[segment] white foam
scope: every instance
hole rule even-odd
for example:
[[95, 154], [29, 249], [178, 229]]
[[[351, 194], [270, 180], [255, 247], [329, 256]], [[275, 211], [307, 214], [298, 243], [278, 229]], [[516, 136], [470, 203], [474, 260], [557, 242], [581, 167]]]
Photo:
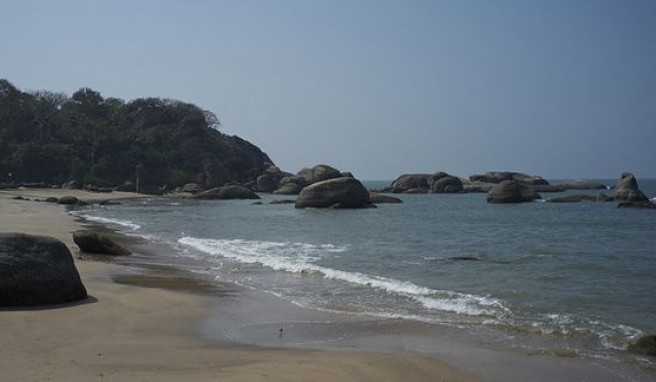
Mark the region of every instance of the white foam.
[[240, 240], [223, 240], [183, 237], [178, 242], [210, 255], [231, 258], [244, 263], [253, 264], [257, 263], [275, 270], [297, 273], [316, 273], [329, 280], [337, 280], [382, 290], [386, 292], [411, 298], [418, 302], [427, 309], [444, 311], [473, 316], [487, 315], [492, 316], [507, 315], [511, 312], [498, 300], [492, 298], [432, 289], [409, 282], [351, 271], [344, 271], [313, 264], [312, 261], [320, 258], [323, 252], [341, 252], [346, 251], [347, 247], [327, 244], [317, 245], [302, 243], [286, 243]]
[[142, 226], [131, 221], [127, 220], [99, 217], [95, 216], [91, 216], [80, 213], [71, 212], [72, 215], [82, 218], [86, 220], [103, 224], [116, 225], [130, 229], [131, 231], [135, 231], [140, 229]]

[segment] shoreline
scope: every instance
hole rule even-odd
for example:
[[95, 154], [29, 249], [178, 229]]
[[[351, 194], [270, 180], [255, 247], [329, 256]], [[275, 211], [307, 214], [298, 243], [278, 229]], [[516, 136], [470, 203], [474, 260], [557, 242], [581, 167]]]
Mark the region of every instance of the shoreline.
[[[275, 366], [283, 362], [279, 357], [292, 362], [282, 372], [278, 366], [274, 368], [283, 380], [294, 380], [300, 371], [295, 369], [296, 362], [286, 358], [311, 357], [304, 362], [318, 363], [310, 376], [312, 380], [330, 380], [341, 377], [334, 374], [335, 370], [322, 369], [338, 359], [355, 363], [351, 374], [340, 376], [349, 380], [370, 380], [373, 371], [366, 368], [370, 357], [385, 359], [385, 371], [375, 370], [376, 380], [405, 380], [396, 373], [410, 365], [416, 378], [410, 380], [434, 380], [447, 370], [450, 374], [443, 380], [523, 381], [527, 380], [544, 381], [556, 380], [565, 381], [589, 380], [604, 381], [647, 381], [654, 377], [652, 373], [632, 371], [607, 361], [575, 357], [571, 354], [549, 354], [509, 348], [486, 342], [482, 337], [471, 338], [462, 330], [402, 320], [349, 316], [344, 314], [323, 312], [297, 306], [267, 293], [228, 284], [217, 284], [211, 280], [203, 280], [191, 271], [157, 263], [157, 256], [167, 250], [166, 246], [117, 232], [98, 223], [86, 221], [66, 213], [69, 218], [81, 220], [74, 224], [110, 232], [127, 247], [133, 249], [138, 254], [107, 265], [113, 268], [103, 274], [104, 282], [111, 283], [120, 288], [137, 289], [140, 294], [149, 295], [149, 291], [187, 296], [181, 298], [184, 303], [199, 303], [203, 308], [194, 311], [184, 322], [182, 332], [178, 333], [186, 341], [196, 342], [218, 352], [247, 352], [239, 356], [241, 362], [256, 362], [250, 356], [265, 354], [276, 359]], [[158, 376], [157, 380], [168, 378], [167, 371]], [[94, 262], [76, 258], [76, 264]], [[284, 327], [284, 336], [278, 336], [280, 327]], [[223, 379], [233, 380], [223, 374], [215, 374]], [[424, 365], [421, 360], [428, 360], [432, 366]]]
[[[181, 280], [166, 276], [166, 281], [158, 280], [149, 287], [134, 286], [145, 281], [118, 283], [112, 276], [128, 269], [126, 265], [80, 259], [78, 250], [72, 241], [71, 231], [84, 227], [59, 205], [25, 200], [14, 200], [13, 197], [40, 198], [61, 193], [72, 194], [69, 190], [14, 190], [0, 192], [1, 231], [46, 235], [60, 239], [71, 249], [76, 266], [91, 298], [81, 302], [52, 306], [0, 309], [0, 323], [3, 327], [0, 339], [5, 346], [0, 351], [0, 365], [4, 377], [10, 380], [61, 380], [72, 381], [109, 380], [208, 381], [213, 380], [246, 381], [267, 379], [290, 381], [333, 381], [338, 379], [353, 381], [397, 381], [401, 380], [424, 381], [475, 381], [480, 379], [437, 359], [416, 354], [390, 354], [355, 351], [338, 351], [255, 347], [205, 339], [198, 335], [197, 328], [210, 314], [212, 305], [220, 302], [221, 297], [202, 295], [194, 287], [178, 289]], [[114, 194], [91, 194], [94, 200], [114, 199]]]

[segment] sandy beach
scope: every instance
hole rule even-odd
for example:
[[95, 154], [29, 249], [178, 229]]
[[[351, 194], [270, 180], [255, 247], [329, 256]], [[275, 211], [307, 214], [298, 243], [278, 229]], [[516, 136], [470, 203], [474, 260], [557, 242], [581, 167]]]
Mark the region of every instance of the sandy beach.
[[[34, 200], [71, 195], [90, 202], [106, 199], [134, 198], [140, 195], [126, 193], [94, 194], [81, 191], [59, 190], [0, 190], [0, 232], [20, 232], [51, 236], [62, 240], [72, 251], [78, 270], [90, 296], [87, 300], [74, 304], [0, 310], [0, 341], [3, 345], [0, 351], [0, 381], [86, 381], [93, 380], [126, 381], [258, 381], [473, 381], [477, 378], [437, 359], [415, 354], [386, 354], [367, 352], [260, 348], [229, 344], [201, 338], [196, 328], [207, 316], [220, 298], [197, 292], [172, 277], [164, 285], [151, 284], [149, 288], [114, 282], [112, 276], [121, 272], [121, 265], [79, 259], [79, 250], [72, 240], [71, 232], [82, 227], [62, 206]], [[16, 195], [31, 200], [15, 200]]]

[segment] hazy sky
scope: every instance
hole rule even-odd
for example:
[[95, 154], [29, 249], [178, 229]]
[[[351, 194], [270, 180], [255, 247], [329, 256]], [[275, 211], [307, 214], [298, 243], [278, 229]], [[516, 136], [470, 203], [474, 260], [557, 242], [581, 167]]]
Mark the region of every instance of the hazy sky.
[[463, 176], [493, 170], [521, 171], [553, 178], [614, 177], [629, 169], [639, 177], [656, 177], [656, 0], [414, 1], [305, 0], [165, 1], [39, 1], [19, 0], [0, 2], [0, 74], [22, 90], [58, 90], [70, 95], [81, 87], [90, 87], [107, 97], [134, 98], [151, 96], [180, 99], [217, 113], [225, 133], [238, 135], [261, 147], [282, 168], [291, 172], [323, 162], [353, 173], [361, 179], [391, 179], [404, 172], [432, 172], [440, 170]]

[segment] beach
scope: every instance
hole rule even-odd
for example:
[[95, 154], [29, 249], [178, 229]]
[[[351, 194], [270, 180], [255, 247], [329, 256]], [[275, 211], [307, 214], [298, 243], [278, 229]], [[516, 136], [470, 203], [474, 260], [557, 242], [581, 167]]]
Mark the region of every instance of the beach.
[[214, 306], [221, 305], [220, 296], [197, 292], [178, 278], [159, 279], [146, 287], [136, 286], [140, 282], [118, 283], [113, 281], [114, 275], [120, 274], [124, 265], [80, 259], [78, 247], [72, 242], [71, 232], [83, 227], [62, 206], [33, 200], [70, 195], [89, 201], [138, 197], [134, 194], [115, 193], [101, 194], [64, 190], [13, 190], [0, 192], [0, 232], [19, 232], [50, 236], [60, 239], [71, 249], [77, 268], [89, 294], [89, 299], [66, 305], [2, 309], [0, 313], [0, 342], [4, 345], [0, 351], [1, 381], [87, 381], [91, 380], [140, 381], [249, 381], [260, 380], [283, 381], [476, 381], [477, 377], [433, 357], [409, 353], [388, 353], [252, 347], [209, 339], [198, 334], [198, 326], [204, 322]]

